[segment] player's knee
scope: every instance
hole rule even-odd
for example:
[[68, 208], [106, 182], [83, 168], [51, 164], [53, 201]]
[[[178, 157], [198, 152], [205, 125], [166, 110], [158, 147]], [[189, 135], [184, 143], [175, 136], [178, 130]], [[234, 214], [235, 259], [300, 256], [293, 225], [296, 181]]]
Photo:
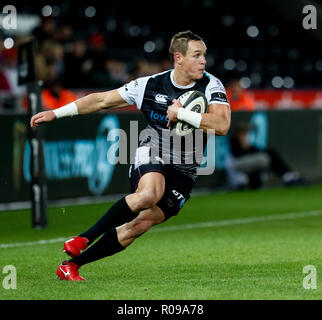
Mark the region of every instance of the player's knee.
[[156, 188], [152, 189], [150, 189], [141, 191], [138, 195], [140, 200], [141, 208], [145, 209], [153, 207], [155, 204], [159, 202], [162, 196], [162, 191]]

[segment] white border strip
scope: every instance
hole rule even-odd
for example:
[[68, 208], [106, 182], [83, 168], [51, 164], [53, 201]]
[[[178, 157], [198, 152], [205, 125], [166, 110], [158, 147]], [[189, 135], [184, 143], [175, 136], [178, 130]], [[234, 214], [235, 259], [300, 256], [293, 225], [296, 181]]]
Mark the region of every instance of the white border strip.
[[[315, 217], [322, 216], [322, 209], [320, 210], [308, 211], [289, 213], [273, 215], [253, 217], [233, 219], [205, 222], [191, 224], [175, 225], [175, 226], [157, 227], [152, 229], [148, 232], [160, 232], [175, 231], [191, 229], [219, 227], [237, 225], [264, 222], [283, 220], [288, 220], [304, 218]], [[28, 242], [1, 244], [0, 245], [0, 249], [12, 248], [17, 247], [50, 244], [52, 243], [63, 242], [72, 237], [61, 237], [58, 238]]]

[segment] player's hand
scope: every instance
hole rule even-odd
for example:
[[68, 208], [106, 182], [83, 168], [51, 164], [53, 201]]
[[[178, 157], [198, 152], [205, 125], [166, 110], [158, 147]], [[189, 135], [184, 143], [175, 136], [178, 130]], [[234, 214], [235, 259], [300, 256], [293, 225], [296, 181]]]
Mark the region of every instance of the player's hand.
[[179, 101], [175, 99], [171, 101], [173, 104], [168, 107], [167, 112], [167, 117], [166, 117], [168, 120], [167, 127], [170, 127], [171, 123], [174, 122], [178, 121], [177, 116], [179, 108], [181, 108], [183, 107], [180, 101]]
[[52, 111], [43, 111], [45, 112], [41, 112], [33, 116], [30, 121], [30, 126], [32, 127], [36, 127], [40, 125], [41, 123], [53, 121], [56, 117], [54, 112]]

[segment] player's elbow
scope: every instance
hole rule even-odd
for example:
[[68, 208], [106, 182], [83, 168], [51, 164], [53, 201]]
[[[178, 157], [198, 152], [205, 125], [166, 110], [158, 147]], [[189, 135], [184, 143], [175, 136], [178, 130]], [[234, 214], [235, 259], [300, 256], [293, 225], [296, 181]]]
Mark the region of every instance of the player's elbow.
[[220, 126], [219, 131], [217, 128], [216, 133], [219, 135], [224, 136], [228, 134], [230, 127], [230, 121], [225, 121], [225, 123], [224, 123]]
[[228, 131], [229, 131], [229, 127], [227, 126], [220, 126], [222, 127], [217, 127], [215, 131], [216, 133], [216, 135], [223, 136], [227, 135]]
[[228, 134], [230, 127], [231, 120], [230, 117], [230, 112], [226, 111], [228, 112], [223, 112], [220, 116], [221, 120], [220, 123], [215, 130], [216, 134], [222, 136], [224, 136]]

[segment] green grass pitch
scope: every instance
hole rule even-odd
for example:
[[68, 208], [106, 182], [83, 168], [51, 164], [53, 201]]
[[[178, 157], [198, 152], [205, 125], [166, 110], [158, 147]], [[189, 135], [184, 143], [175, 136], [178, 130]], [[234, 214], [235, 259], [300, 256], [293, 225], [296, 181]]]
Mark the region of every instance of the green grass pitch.
[[[111, 204], [95, 204], [48, 209], [49, 227], [44, 230], [33, 230], [30, 225], [30, 210], [0, 212], [0, 299], [111, 299], [115, 300], [124, 299], [197, 299], [322, 299], [322, 186], [311, 186], [294, 188], [222, 193], [192, 197], [187, 203], [177, 217], [172, 218], [164, 224], [154, 227], [121, 253], [82, 267], [79, 273], [88, 280], [84, 282], [72, 282], [57, 280], [55, 272], [60, 262], [66, 258], [62, 250], [63, 240], [84, 231], [102, 215]], [[303, 289], [303, 268], [307, 265], [314, 265], [317, 271], [317, 289]], [[2, 282], [6, 275], [2, 271], [6, 265], [15, 265], [17, 272], [17, 288], [9, 290], [3, 288]], [[41, 244], [36, 241], [54, 239], [53, 242]], [[24, 245], [5, 246], [5, 244], [28, 243]]]

